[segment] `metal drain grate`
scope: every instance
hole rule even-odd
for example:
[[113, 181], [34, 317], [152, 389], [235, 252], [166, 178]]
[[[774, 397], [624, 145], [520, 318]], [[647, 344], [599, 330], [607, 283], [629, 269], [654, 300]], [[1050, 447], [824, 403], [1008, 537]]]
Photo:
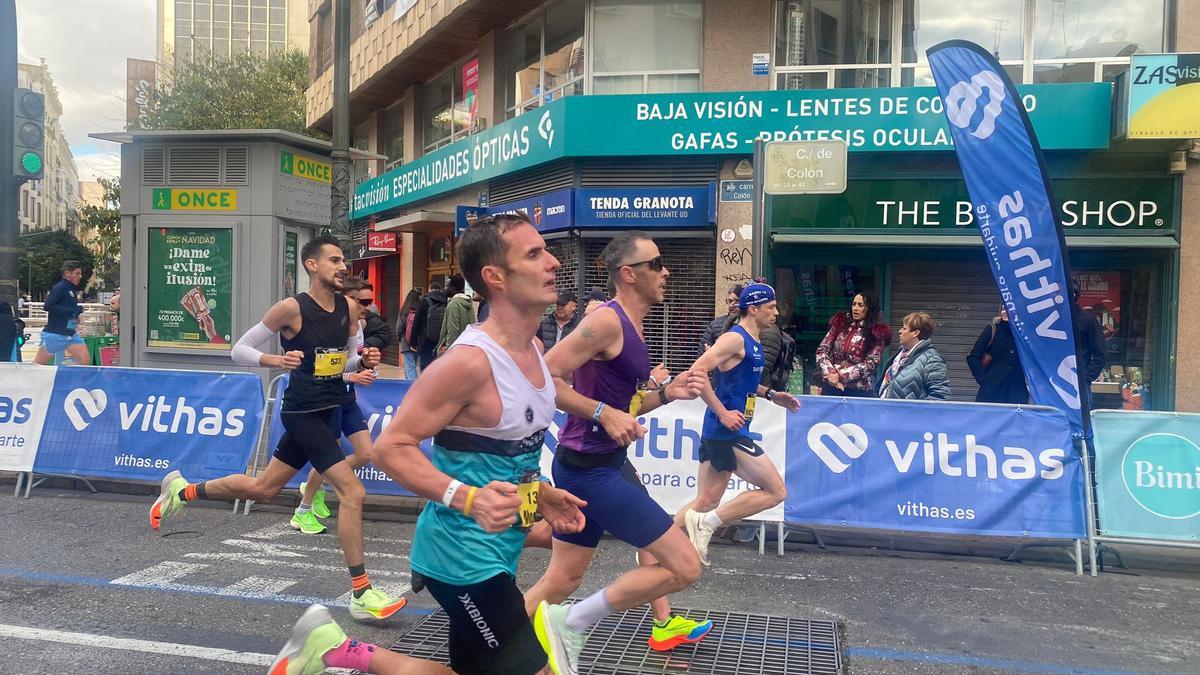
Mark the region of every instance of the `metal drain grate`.
[[[710, 635], [696, 645], [684, 645], [668, 652], [654, 652], [647, 647], [652, 621], [650, 609], [644, 606], [607, 617], [592, 629], [580, 660], [580, 675], [709, 674], [732, 675], [788, 675], [804, 673], [835, 674], [843, 672], [843, 641], [836, 622], [807, 620], [731, 612], [675, 609], [676, 613], [697, 621], [712, 620], [715, 625]], [[448, 619], [443, 611], [437, 610], [400, 638], [390, 649], [413, 656], [443, 663], [448, 663]]]

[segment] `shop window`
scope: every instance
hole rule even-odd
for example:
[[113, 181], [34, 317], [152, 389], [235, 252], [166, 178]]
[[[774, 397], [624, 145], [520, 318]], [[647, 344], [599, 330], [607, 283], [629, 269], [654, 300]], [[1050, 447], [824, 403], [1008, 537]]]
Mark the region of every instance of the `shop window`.
[[429, 152], [442, 146], [464, 138], [472, 132], [477, 112], [478, 64], [477, 57], [472, 57], [448, 70], [440, 76], [425, 84], [423, 90], [423, 111], [425, 151]]
[[831, 318], [837, 313], [848, 311], [853, 297], [863, 290], [871, 291], [881, 298], [881, 272], [875, 265], [835, 264], [809, 264], [799, 263], [775, 268], [774, 278], [780, 315], [779, 324], [797, 341], [797, 354], [803, 363], [803, 387], [794, 393], [815, 393], [821, 383], [813, 377], [816, 350], [827, 333]]
[[584, 0], [563, 0], [506, 33], [504, 40], [506, 76], [506, 106], [511, 117], [561, 97], [583, 93], [584, 64]]
[[667, 3], [642, 0], [595, 0], [592, 75], [592, 92], [598, 94], [698, 91], [700, 86], [703, 4], [700, 0]]
[[1158, 328], [1165, 308], [1162, 299], [1164, 295], [1163, 280], [1155, 264], [1128, 268], [1074, 271], [1073, 276], [1080, 286], [1079, 304], [1098, 321], [1104, 339], [1106, 364], [1098, 379], [1091, 384], [1093, 409], [1162, 409], [1163, 405], [1154, 399], [1164, 394], [1165, 378], [1158, 382], [1156, 343], [1159, 339]]
[[[775, 56], [777, 87], [783, 89], [806, 89], [831, 87], [880, 87], [890, 85], [891, 67], [862, 67], [874, 65], [887, 65], [892, 62], [893, 18], [894, 11], [891, 0], [789, 0], [780, 3], [777, 13]], [[820, 69], [813, 66], [842, 66], [835, 69]]]

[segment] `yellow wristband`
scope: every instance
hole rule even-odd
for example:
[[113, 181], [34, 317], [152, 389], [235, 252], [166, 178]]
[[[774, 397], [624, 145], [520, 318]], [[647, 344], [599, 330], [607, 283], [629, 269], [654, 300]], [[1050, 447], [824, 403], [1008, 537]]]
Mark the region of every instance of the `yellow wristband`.
[[473, 501], [478, 490], [477, 487], [472, 486], [468, 494], [462, 511], [464, 516], [469, 516]]

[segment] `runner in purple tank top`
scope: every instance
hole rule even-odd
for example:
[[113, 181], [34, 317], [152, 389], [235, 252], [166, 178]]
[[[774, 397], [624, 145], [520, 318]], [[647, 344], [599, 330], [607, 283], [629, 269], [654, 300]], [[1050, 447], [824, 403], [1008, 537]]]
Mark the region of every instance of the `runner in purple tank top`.
[[[557, 675], [575, 674], [588, 629], [609, 614], [652, 602], [656, 621], [650, 642], [653, 649], [663, 650], [704, 637], [713, 625], [672, 616], [664, 595], [687, 588], [699, 578], [701, 566], [697, 552], [681, 529], [674, 527], [673, 520], [648, 494], [626, 456], [626, 447], [646, 433], [635, 417], [675, 400], [699, 397], [705, 376], [688, 370], [670, 383], [648, 392], [647, 382], [651, 377], [650, 358], [641, 332], [643, 320], [652, 306], [663, 302], [668, 273], [656, 244], [645, 234], [634, 232], [618, 235], [600, 254], [617, 296], [585, 318], [577, 329], [546, 353], [546, 362], [557, 384], [557, 406], [570, 415], [559, 439], [553, 466], [554, 483], [589, 503], [582, 509], [587, 520], [583, 530], [571, 534], [555, 532], [549, 568], [537, 584], [525, 594], [527, 610], [534, 614], [534, 626]], [[626, 573], [605, 588], [571, 607], [559, 604], [578, 588], [605, 530], [639, 550], [639, 567]]]

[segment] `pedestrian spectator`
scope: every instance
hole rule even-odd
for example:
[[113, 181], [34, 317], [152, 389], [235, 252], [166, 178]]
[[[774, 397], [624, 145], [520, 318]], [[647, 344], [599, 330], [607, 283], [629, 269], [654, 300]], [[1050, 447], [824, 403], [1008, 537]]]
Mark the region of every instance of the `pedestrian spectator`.
[[69, 354], [73, 357], [77, 365], [90, 365], [90, 357], [86, 344], [77, 331], [78, 319], [82, 312], [79, 302], [81, 290], [79, 285], [82, 279], [82, 266], [78, 261], [68, 260], [62, 264], [62, 279], [51, 289], [44, 302], [44, 307], [47, 314], [47, 322], [42, 331], [42, 343], [35, 357], [35, 363], [46, 366], [53, 356], [61, 366], [64, 353]]
[[976, 398], [976, 402], [1022, 404], [1030, 401], [1024, 372], [1006, 309], [1002, 304], [998, 314], [982, 332], [967, 357], [967, 362], [975, 381], [980, 385]]
[[595, 289], [585, 295], [583, 299], [584, 303], [583, 314], [585, 316], [589, 315], [603, 304], [608, 301], [608, 297], [603, 290]]
[[1106, 353], [1103, 332], [1096, 318], [1091, 312], [1079, 306], [1080, 288], [1077, 280], [1071, 279], [1071, 294], [1075, 337], [1078, 350], [1077, 363], [1084, 380], [1082, 396], [1086, 397], [1090, 407], [1091, 394], [1090, 383], [1098, 378], [1106, 366]]
[[417, 352], [414, 348], [412, 342], [413, 328], [417, 311], [421, 298], [420, 288], [412, 288], [406, 296], [400, 309], [397, 320], [396, 331], [399, 341], [399, 349], [405, 373], [405, 379], [414, 380], [418, 375], [417, 360]]
[[0, 362], [19, 362], [19, 348], [17, 339], [19, 334], [18, 319], [13, 311], [13, 306], [6, 300], [0, 298]]
[[119, 286], [109, 301], [109, 306], [112, 313], [109, 331], [111, 335], [117, 335], [119, 328], [119, 320], [121, 300], [120, 291]]
[[867, 290], [854, 295], [850, 311], [838, 313], [831, 319], [828, 332], [816, 350], [817, 375], [822, 378], [821, 395], [868, 397], [874, 396], [873, 377], [881, 362], [884, 349], [890, 345], [892, 338], [891, 328], [881, 320], [881, 310], [875, 295]]
[[570, 334], [578, 324], [581, 319], [577, 312], [578, 304], [576, 294], [572, 291], [560, 291], [553, 312], [542, 319], [538, 334], [543, 344], [544, 351], [548, 351], [563, 338]]
[[363, 329], [363, 343], [365, 347], [373, 347], [378, 349], [382, 352], [396, 342], [396, 337], [391, 328], [383, 317], [378, 314], [373, 286], [370, 282], [363, 280], [357, 280], [355, 284], [356, 288], [350, 296], [360, 304], [364, 310], [365, 325]]
[[944, 360], [934, 347], [931, 340], [934, 330], [934, 321], [926, 312], [916, 312], [905, 315], [898, 333], [900, 348], [885, 367], [877, 387], [879, 398], [919, 400], [947, 400], [950, 396], [950, 387], [948, 369]]
[[420, 368], [424, 369], [433, 361], [437, 354], [437, 348], [441, 335], [441, 330], [448, 302], [448, 298], [440, 282], [435, 282], [430, 283], [430, 291], [421, 301], [415, 319], [413, 335], [416, 339], [414, 346], [418, 353], [418, 363]]
[[739, 313], [738, 300], [744, 285], [739, 284], [731, 287], [727, 294], [726, 300], [727, 310], [726, 314], [720, 315], [713, 319], [703, 333], [700, 354], [705, 351], [714, 344], [719, 337], [730, 329], [733, 324], [737, 322]]
[[479, 306], [477, 312], [477, 322], [480, 323], [486, 321], [489, 311], [489, 304], [487, 298], [477, 295], [476, 296]]
[[465, 281], [463, 275], [456, 273], [449, 278], [447, 285], [448, 292], [451, 296], [448, 302], [440, 334], [438, 346], [438, 355], [444, 353], [458, 338], [466, 328], [475, 322], [475, 315], [472, 297], [465, 292]]
[[28, 318], [30, 299], [29, 294], [23, 294], [18, 297], [18, 303], [17, 307], [18, 311], [18, 317], [24, 318]]

